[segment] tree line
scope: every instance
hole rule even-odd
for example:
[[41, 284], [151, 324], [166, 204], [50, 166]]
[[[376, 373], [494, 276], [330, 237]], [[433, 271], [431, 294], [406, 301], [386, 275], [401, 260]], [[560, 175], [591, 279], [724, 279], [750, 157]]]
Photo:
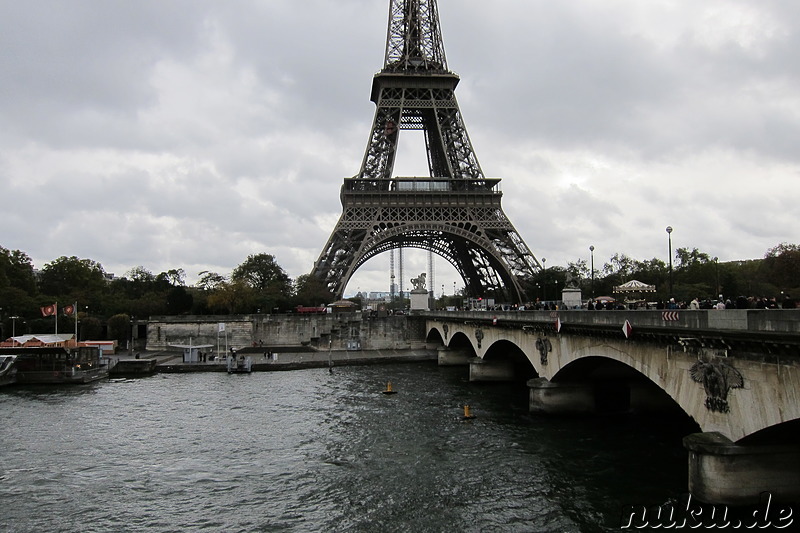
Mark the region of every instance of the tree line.
[[696, 298], [700, 300], [715, 301], [722, 295], [723, 300], [735, 301], [739, 296], [781, 300], [788, 298], [796, 299], [800, 293], [800, 244], [781, 243], [769, 249], [761, 259], [720, 262], [717, 258], [695, 248], [677, 248], [674, 254], [671, 271], [669, 263], [661, 259], [638, 260], [622, 253], [616, 253], [603, 263], [596, 265], [592, 276], [591, 260], [581, 259], [569, 263], [564, 267], [556, 266], [541, 271], [526, 284], [527, 295], [534, 295], [544, 301], [559, 299], [562, 290], [568, 283], [581, 289], [584, 298], [603, 296], [615, 297], [613, 288], [633, 279], [655, 286], [656, 292], [646, 296], [651, 301], [674, 299], [679, 302], [688, 302]]
[[[157, 315], [266, 313], [293, 308], [298, 305], [316, 305], [330, 303], [333, 298], [323, 283], [307, 274], [291, 279], [271, 254], [251, 254], [228, 275], [208, 271], [200, 272], [198, 282], [191, 286], [186, 284], [186, 273], [181, 267], [156, 274], [141, 266], [133, 267], [121, 277], [108, 276], [100, 263], [90, 259], [63, 256], [45, 264], [39, 271], [34, 269], [31, 258], [23, 251], [6, 249], [0, 245], [0, 318], [2, 322], [2, 338], [29, 333], [49, 333], [55, 330], [54, 320], [58, 320], [58, 332], [74, 332], [75, 317], [63, 314], [63, 306], [76, 304], [80, 340], [105, 338], [126, 340], [132, 320]], [[58, 302], [56, 318], [43, 316], [41, 308]]]
[[[30, 332], [40, 333], [54, 331], [53, 317], [42, 317], [41, 308], [57, 301], [60, 306], [77, 303], [81, 339], [106, 337], [124, 339], [132, 320], [156, 315], [269, 313], [291, 309], [299, 305], [328, 304], [334, 299], [322, 282], [307, 274], [291, 279], [271, 254], [251, 254], [228, 275], [203, 270], [194, 286], [187, 286], [185, 270], [178, 268], [155, 274], [141, 266], [133, 267], [121, 277], [109, 277], [100, 263], [90, 259], [62, 256], [35, 270], [30, 257], [25, 252], [0, 247], [0, 315], [3, 338]], [[696, 248], [676, 248], [671, 273], [669, 264], [661, 259], [639, 260], [618, 252], [592, 270], [590, 261], [583, 259], [540, 270], [533, 278], [521, 280], [529, 300], [559, 300], [563, 288], [568, 284], [580, 288], [584, 297], [612, 296], [614, 287], [632, 279], [655, 285], [657, 290], [654, 299], [674, 298], [685, 301], [695, 298], [714, 300], [720, 295], [733, 299], [741, 295], [776, 298], [800, 295], [800, 245], [783, 243], [767, 250], [762, 259], [721, 262]], [[59, 331], [72, 331], [74, 321], [58, 310]], [[459, 305], [464, 296], [492, 297], [493, 295], [465, 295], [460, 295], [440, 304]]]

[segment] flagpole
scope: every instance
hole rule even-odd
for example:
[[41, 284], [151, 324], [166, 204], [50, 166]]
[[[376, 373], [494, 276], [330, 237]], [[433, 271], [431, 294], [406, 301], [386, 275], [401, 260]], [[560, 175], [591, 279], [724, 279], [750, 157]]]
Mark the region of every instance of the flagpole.
[[58, 333], [58, 305], [56, 300], [54, 311], [55, 311], [54, 315], [55, 321], [55, 334], [57, 337]]
[[73, 310], [75, 321], [75, 336], [76, 348], [78, 344], [78, 303], [76, 300], [74, 304]]

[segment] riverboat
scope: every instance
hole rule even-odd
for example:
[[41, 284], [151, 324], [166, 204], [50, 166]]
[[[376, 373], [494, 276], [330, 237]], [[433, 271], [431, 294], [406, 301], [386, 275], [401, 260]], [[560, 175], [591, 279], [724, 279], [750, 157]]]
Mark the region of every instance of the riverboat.
[[47, 384], [88, 383], [108, 377], [108, 367], [100, 357], [100, 350], [96, 347], [82, 347], [76, 348], [54, 347], [27, 347], [25, 348], [10, 348], [0, 349], [0, 357], [14, 356], [13, 367], [16, 371], [15, 380], [16, 384]]
[[8, 354], [10, 355], [0, 355], [0, 386], [7, 385], [15, 383], [17, 370], [15, 365], [16, 355]]

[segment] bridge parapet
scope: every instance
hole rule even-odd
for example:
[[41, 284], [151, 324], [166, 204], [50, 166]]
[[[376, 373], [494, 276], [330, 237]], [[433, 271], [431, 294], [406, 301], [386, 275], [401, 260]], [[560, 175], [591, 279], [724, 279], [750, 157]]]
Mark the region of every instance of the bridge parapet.
[[800, 356], [800, 309], [790, 310], [688, 310], [666, 311], [655, 310], [585, 311], [577, 310], [505, 312], [482, 311], [478, 312], [428, 312], [424, 314], [425, 318], [446, 322], [463, 323], [478, 327], [512, 328], [543, 333], [556, 333], [558, 323], [559, 333], [606, 337], [624, 338], [622, 326], [629, 323], [632, 339], [656, 341], [660, 343], [724, 350], [726, 355], [780, 355], [794, 358]]
[[425, 317], [443, 320], [470, 320], [490, 324], [496, 319], [499, 325], [510, 325], [531, 323], [540, 324], [552, 324], [559, 317], [563, 325], [616, 326], [628, 320], [633, 326], [699, 330], [752, 331], [800, 334], [800, 309], [782, 310], [754, 310], [655, 310], [587, 311], [577, 310], [498, 312], [492, 311], [468, 312], [451, 312], [433, 311], [424, 313]]

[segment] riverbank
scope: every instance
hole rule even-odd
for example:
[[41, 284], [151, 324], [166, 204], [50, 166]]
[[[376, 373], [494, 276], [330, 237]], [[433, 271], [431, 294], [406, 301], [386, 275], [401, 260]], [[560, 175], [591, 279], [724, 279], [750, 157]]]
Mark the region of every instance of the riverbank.
[[[251, 357], [253, 371], [282, 371], [309, 368], [319, 368], [356, 365], [383, 364], [422, 361], [437, 361], [437, 350], [421, 349], [402, 350], [325, 351], [282, 352], [266, 355], [261, 351], [250, 353], [246, 350], [239, 350], [237, 354]], [[155, 373], [210, 372], [227, 372], [227, 364], [225, 359], [198, 363], [183, 363], [181, 354], [172, 352], [158, 352], [149, 354], [145, 353], [140, 354], [141, 359], [156, 359]]]

